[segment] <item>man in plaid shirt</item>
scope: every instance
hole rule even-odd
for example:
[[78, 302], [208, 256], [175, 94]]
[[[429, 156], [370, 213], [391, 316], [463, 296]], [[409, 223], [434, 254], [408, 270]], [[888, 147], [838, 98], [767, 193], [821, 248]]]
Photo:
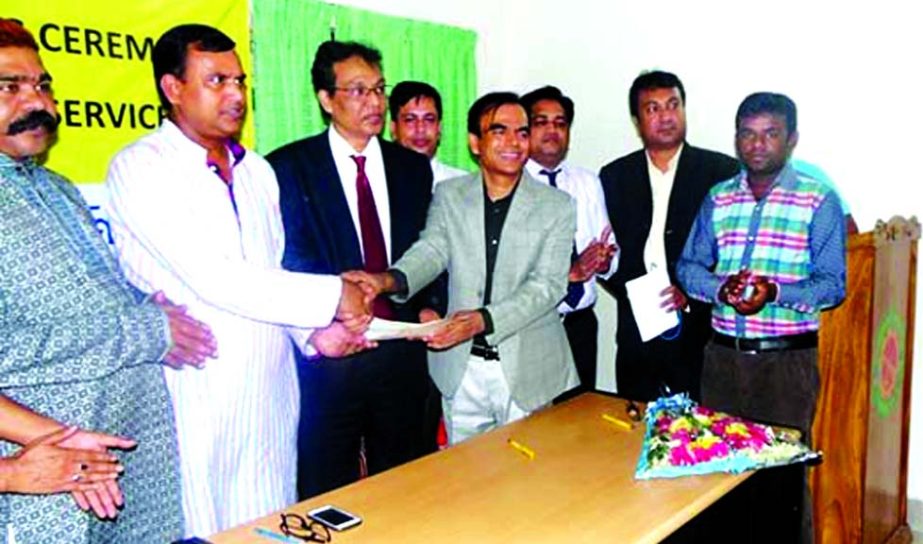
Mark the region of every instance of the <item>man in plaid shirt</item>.
[[[741, 102], [736, 118], [736, 149], [745, 169], [735, 177], [715, 186], [703, 202], [677, 267], [677, 275], [689, 296], [713, 304], [712, 325], [715, 334], [705, 351], [702, 381], [702, 402], [705, 406], [760, 421], [799, 429], [809, 444], [820, 382], [817, 364], [817, 335], [820, 311], [839, 304], [845, 296], [845, 224], [838, 197], [828, 186], [796, 172], [788, 161], [798, 139], [796, 106], [787, 96], [771, 93], [754, 93]], [[785, 508], [783, 516], [798, 515], [802, 541], [811, 541], [810, 502], [794, 504], [773, 500], [773, 505]]]

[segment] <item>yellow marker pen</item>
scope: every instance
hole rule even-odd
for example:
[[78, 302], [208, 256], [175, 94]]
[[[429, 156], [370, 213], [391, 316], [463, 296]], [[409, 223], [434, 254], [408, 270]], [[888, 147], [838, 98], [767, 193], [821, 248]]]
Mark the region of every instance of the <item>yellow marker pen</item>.
[[512, 439], [508, 439], [508, 444], [513, 448], [521, 453], [527, 457], [533, 461], [536, 455], [534, 451], [528, 447]]
[[633, 425], [631, 423], [611, 415], [604, 412], [601, 417], [605, 420], [622, 428], [629, 431], [633, 429]]

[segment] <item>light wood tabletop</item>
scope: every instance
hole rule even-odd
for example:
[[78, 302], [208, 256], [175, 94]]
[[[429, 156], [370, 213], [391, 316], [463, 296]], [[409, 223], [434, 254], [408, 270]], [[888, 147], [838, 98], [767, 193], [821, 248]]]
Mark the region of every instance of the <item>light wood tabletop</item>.
[[[364, 518], [361, 526], [332, 534], [334, 543], [469, 543], [473, 542], [532, 543], [587, 542], [657, 543], [747, 478], [748, 474], [737, 475], [716, 474], [665, 480], [637, 481], [633, 478], [644, 434], [643, 422], [628, 430], [601, 417], [606, 413], [627, 421], [625, 400], [598, 394], [584, 395], [448, 449], [287, 508], [302, 515], [314, 507], [331, 504]], [[274, 514], [208, 538], [214, 544], [267, 543], [275, 541], [254, 532], [256, 525], [279, 533], [280, 515]], [[535, 452], [532, 458], [507, 443], [511, 439]]]

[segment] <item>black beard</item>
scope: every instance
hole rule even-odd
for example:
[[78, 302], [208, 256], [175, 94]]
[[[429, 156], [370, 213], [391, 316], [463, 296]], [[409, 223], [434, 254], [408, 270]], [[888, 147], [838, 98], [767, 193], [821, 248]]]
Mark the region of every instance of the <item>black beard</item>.
[[20, 133], [42, 127], [50, 134], [56, 132], [59, 120], [46, 110], [34, 110], [23, 117], [11, 123], [8, 128], [7, 135], [14, 136]]

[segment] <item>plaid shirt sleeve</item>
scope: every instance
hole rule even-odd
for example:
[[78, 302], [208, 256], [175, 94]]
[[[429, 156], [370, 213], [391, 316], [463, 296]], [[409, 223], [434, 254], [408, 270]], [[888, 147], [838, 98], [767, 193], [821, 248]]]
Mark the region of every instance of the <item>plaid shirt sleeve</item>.
[[779, 293], [775, 304], [803, 312], [811, 312], [835, 306], [845, 298], [845, 223], [840, 200], [832, 190], [822, 202], [815, 213], [810, 229], [810, 245], [811, 261], [813, 269], [809, 277], [800, 281], [779, 286]]
[[717, 257], [717, 244], [712, 225], [714, 202], [709, 194], [703, 201], [676, 268], [677, 277], [688, 296], [707, 303], [718, 303], [717, 294], [724, 279], [713, 273]]

